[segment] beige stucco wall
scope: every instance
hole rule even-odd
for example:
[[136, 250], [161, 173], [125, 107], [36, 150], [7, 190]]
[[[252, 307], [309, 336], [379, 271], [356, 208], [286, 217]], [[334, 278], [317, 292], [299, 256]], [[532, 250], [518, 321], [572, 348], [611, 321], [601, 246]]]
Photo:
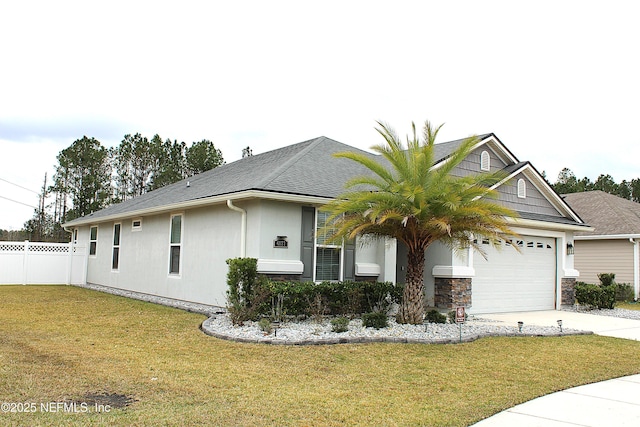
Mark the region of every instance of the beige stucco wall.
[[576, 269], [580, 271], [579, 281], [590, 283], [600, 283], [596, 275], [600, 273], [615, 273], [615, 280], [619, 283], [628, 283], [633, 284], [634, 277], [633, 272], [633, 245], [627, 239], [620, 239], [616, 240], [575, 240], [575, 246], [574, 263]]

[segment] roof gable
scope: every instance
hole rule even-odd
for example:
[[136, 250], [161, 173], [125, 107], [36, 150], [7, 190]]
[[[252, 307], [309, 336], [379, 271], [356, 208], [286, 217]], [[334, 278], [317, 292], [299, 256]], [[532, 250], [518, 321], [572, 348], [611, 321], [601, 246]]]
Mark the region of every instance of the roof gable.
[[[558, 195], [531, 163], [527, 162], [521, 162], [507, 166], [503, 170], [508, 176], [502, 181], [493, 187], [500, 193], [500, 200], [509, 207], [521, 213], [533, 214], [546, 217], [555, 221], [557, 217], [564, 217], [569, 218], [578, 223], [583, 224], [581, 217]], [[524, 180], [526, 188], [527, 196], [523, 199], [517, 197], [517, 183], [520, 178]]]

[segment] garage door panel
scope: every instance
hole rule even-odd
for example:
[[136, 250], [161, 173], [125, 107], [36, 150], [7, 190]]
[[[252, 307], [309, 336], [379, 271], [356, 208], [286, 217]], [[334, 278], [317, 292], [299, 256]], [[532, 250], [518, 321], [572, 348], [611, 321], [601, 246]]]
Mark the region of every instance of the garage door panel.
[[[520, 239], [513, 241], [512, 245], [502, 242], [498, 250], [486, 241], [480, 243], [487, 256], [486, 261], [481, 254], [476, 252], [474, 256], [474, 262], [475, 276], [472, 280], [472, 303], [471, 312], [476, 313], [520, 311], [553, 309], [555, 305], [556, 262], [555, 239], [531, 236], [525, 236]], [[518, 250], [513, 247], [517, 246]]]

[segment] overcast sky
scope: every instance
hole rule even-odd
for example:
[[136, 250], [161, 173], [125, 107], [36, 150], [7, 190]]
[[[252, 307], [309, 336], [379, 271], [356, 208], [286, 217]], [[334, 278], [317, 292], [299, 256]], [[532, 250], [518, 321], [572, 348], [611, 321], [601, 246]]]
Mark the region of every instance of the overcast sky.
[[46, 171], [50, 180], [58, 153], [84, 135], [98, 139], [107, 147], [118, 145], [125, 134], [138, 132], [188, 142], [211, 139], [229, 162], [239, 159], [243, 147], [250, 146], [256, 154], [323, 135], [365, 149], [382, 141], [374, 130], [376, 119], [389, 123], [402, 135], [409, 131], [411, 122], [446, 123], [440, 134], [440, 142], [493, 131], [520, 160], [529, 160], [553, 182], [564, 166], [594, 181], [600, 173], [610, 173], [616, 181], [640, 177], [640, 138], [638, 131], [640, 92], [640, 3], [633, 1], [319, 1], [146, 2], [142, 1], [76, 2], [60, 1], [4, 1], [0, 13], [0, 160], [0, 229], [20, 229], [34, 209], [15, 202], [36, 206]]

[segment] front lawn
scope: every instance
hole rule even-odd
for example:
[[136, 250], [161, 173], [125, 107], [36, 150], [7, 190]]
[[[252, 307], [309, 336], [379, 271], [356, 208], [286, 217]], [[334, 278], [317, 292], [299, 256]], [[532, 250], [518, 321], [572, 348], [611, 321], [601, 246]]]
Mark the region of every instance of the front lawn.
[[614, 306], [617, 308], [632, 310], [640, 311], [640, 303], [634, 302], [619, 302]]
[[[396, 425], [465, 426], [534, 397], [581, 384], [640, 373], [640, 342], [594, 336], [571, 336], [556, 338], [489, 338], [466, 344], [446, 345], [367, 344], [299, 347], [233, 343], [206, 336], [198, 328], [204, 316], [75, 287], [39, 286], [1, 286], [0, 291], [0, 401], [12, 403], [14, 409], [37, 408], [33, 413], [7, 413], [5, 403], [0, 418], [4, 425]], [[76, 402], [76, 414], [63, 405]], [[43, 411], [52, 405], [57, 412]]]

